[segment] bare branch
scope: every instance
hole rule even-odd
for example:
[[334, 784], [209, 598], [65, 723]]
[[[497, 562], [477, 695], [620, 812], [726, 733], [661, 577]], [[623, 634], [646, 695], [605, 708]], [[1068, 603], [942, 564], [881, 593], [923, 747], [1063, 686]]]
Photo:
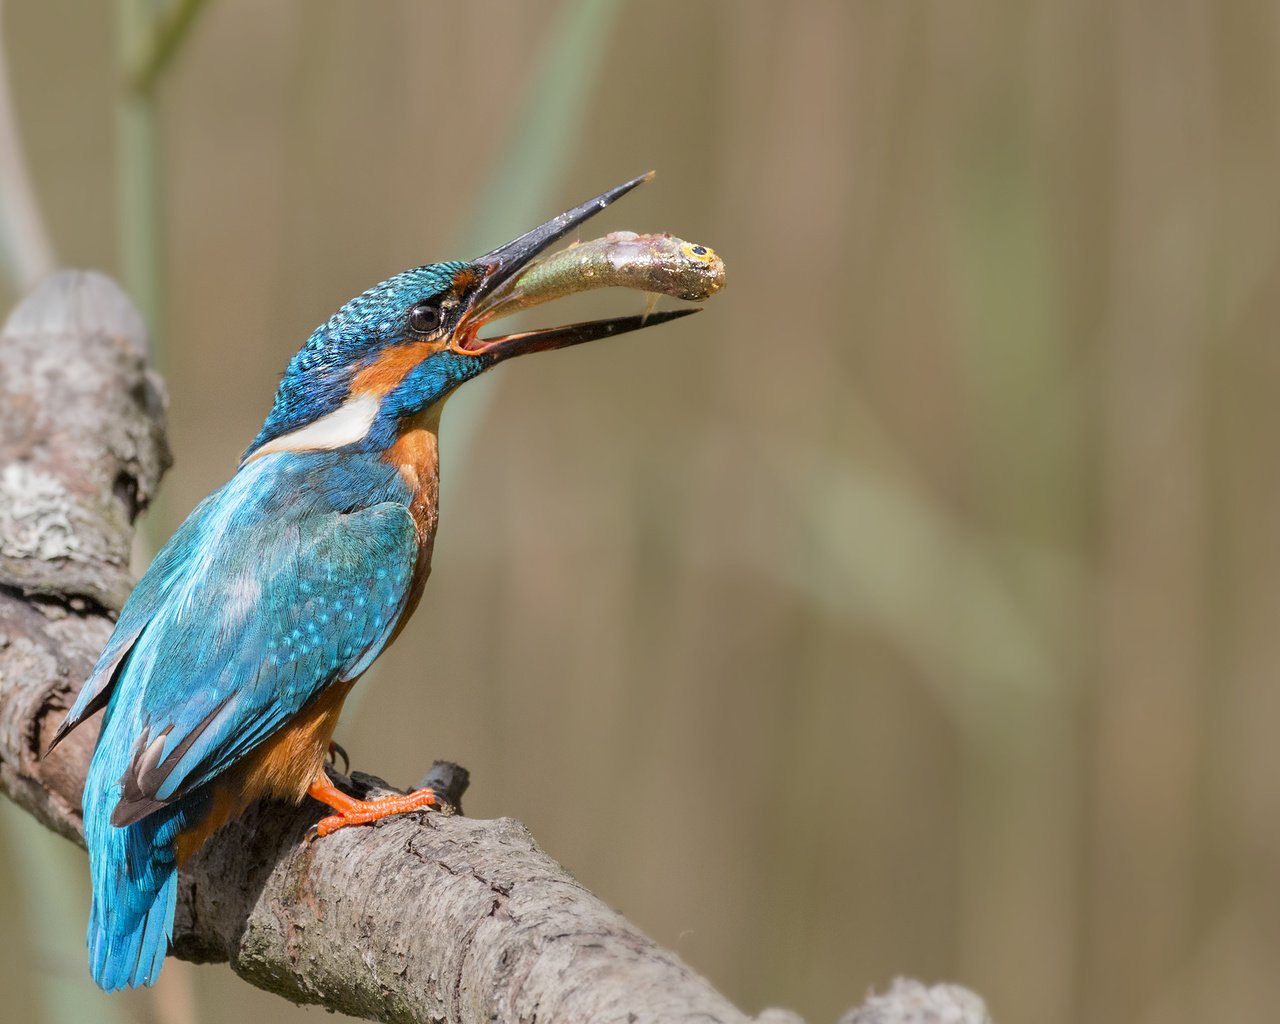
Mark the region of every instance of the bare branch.
[[[424, 813], [388, 819], [373, 828], [352, 828], [308, 845], [303, 838], [317, 808], [261, 804], [219, 834], [184, 874], [175, 927], [175, 955], [198, 961], [225, 961], [248, 982], [288, 998], [383, 1022], [632, 1021], [702, 1020], [744, 1024], [748, 1019], [673, 954], [657, 946], [542, 852], [522, 825], [510, 819], [482, 821]], [[74, 732], [46, 761], [38, 758], [112, 628], [111, 615], [128, 592], [127, 564], [133, 521], [152, 495], [168, 459], [163, 435], [161, 386], [145, 364], [145, 342], [139, 316], [113, 282], [99, 274], [63, 272], [47, 280], [11, 317], [0, 338], [0, 790], [67, 837], [82, 842], [79, 803], [96, 724]], [[964, 1016], [860, 1017], [852, 1019], [981, 1022], [986, 1017], [966, 1012]], [[767, 1011], [759, 1020], [796, 1022], [786, 1011]], [[355, 786], [378, 788], [379, 781], [356, 775]]]

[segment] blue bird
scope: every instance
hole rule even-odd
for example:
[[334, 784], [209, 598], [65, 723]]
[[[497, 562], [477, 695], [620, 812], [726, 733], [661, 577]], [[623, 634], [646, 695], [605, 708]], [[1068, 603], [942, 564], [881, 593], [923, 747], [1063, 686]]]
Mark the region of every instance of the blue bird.
[[663, 322], [694, 310], [618, 318], [491, 338], [478, 337], [505, 284], [555, 241], [645, 180], [647, 175], [614, 188], [472, 262], [442, 262], [404, 271], [351, 300], [314, 332], [288, 365], [269, 415], [230, 481], [199, 504], [155, 558], [124, 607], [105, 650], [54, 739], [54, 744], [102, 707], [106, 710], [82, 798], [94, 896], [87, 933], [91, 974], [105, 991], [155, 983], [171, 941], [178, 869], [215, 831], [261, 796], [299, 802], [308, 794], [334, 811], [316, 826], [317, 835], [436, 803], [431, 790], [372, 801], [356, 800], [335, 788], [323, 769], [335, 725], [350, 687], [405, 626], [427, 579], [437, 521], [439, 421], [446, 398], [463, 383], [511, 356], [572, 345]]

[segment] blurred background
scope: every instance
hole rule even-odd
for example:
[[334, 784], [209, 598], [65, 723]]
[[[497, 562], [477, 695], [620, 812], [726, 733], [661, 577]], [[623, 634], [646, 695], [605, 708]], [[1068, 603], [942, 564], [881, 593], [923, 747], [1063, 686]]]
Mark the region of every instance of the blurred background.
[[[652, 167], [658, 177], [589, 228], [670, 231], [720, 251], [730, 283], [701, 316], [641, 336], [507, 365], [457, 396], [443, 420], [444, 504], [431, 584], [413, 625], [367, 677], [337, 733], [357, 766], [407, 786], [442, 756], [472, 769], [469, 814], [516, 816], [586, 884], [749, 1010], [788, 1005], [819, 1024], [900, 974], [972, 985], [1002, 1022], [1274, 1021], [1280, 1000], [1280, 475], [1274, 453], [1280, 374], [1280, 13], [1271, 3], [820, 0], [534, 0], [524, 3], [5, 0], [0, 11], [14, 118], [57, 262], [116, 273], [147, 312], [170, 391], [174, 466], [144, 532], [153, 546], [230, 473], [266, 413], [282, 366], [315, 325], [355, 292], [411, 264], [477, 255], [585, 197]], [[191, 1023], [316, 1019], [214, 967], [169, 963], [159, 989], [106, 1000], [89, 985], [82, 943], [88, 896], [84, 854], [0, 806], [0, 973], [11, 1020]], [[2, 301], [9, 308], [23, 278], [11, 202]], [[608, 293], [552, 316], [637, 311], [641, 297]], [[148, 48], [154, 18], [182, 30]]]

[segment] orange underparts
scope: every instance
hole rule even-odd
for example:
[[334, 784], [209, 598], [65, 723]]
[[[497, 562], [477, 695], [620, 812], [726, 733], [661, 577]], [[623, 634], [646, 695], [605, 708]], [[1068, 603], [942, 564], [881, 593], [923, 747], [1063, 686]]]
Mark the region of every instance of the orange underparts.
[[348, 826], [370, 823], [386, 817], [437, 805], [439, 801], [432, 789], [422, 789], [407, 794], [366, 801], [349, 796], [336, 788], [322, 770], [308, 790], [308, 795], [338, 812], [322, 819], [314, 828], [314, 836], [321, 837]]
[[204, 818], [177, 838], [178, 864], [183, 865], [218, 828], [240, 814], [253, 802], [261, 797], [281, 799], [297, 803], [308, 793], [318, 775], [323, 776], [323, 765], [332, 744], [332, 737], [345, 697], [351, 686], [350, 682], [333, 685], [308, 705], [283, 729], [247, 755], [211, 785], [212, 803]]
[[177, 862], [180, 867], [186, 864], [190, 857], [202, 847], [209, 837], [238, 811], [238, 802], [226, 788], [213, 788], [213, 806], [202, 821], [193, 828], [178, 835], [176, 839], [176, 848]]

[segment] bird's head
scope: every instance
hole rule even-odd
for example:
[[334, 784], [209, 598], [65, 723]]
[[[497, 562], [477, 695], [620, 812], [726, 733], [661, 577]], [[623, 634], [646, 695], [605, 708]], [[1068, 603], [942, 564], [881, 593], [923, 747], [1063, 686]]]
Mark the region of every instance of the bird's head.
[[696, 311], [691, 309], [611, 319], [489, 338], [478, 336], [502, 287], [559, 238], [650, 177], [646, 174], [589, 200], [476, 260], [430, 264], [402, 272], [355, 297], [316, 330], [289, 363], [264, 426], [244, 456], [246, 460], [272, 452], [350, 448], [368, 450], [388, 448], [406, 423], [439, 403], [464, 382], [511, 356], [568, 346], [649, 326]]

